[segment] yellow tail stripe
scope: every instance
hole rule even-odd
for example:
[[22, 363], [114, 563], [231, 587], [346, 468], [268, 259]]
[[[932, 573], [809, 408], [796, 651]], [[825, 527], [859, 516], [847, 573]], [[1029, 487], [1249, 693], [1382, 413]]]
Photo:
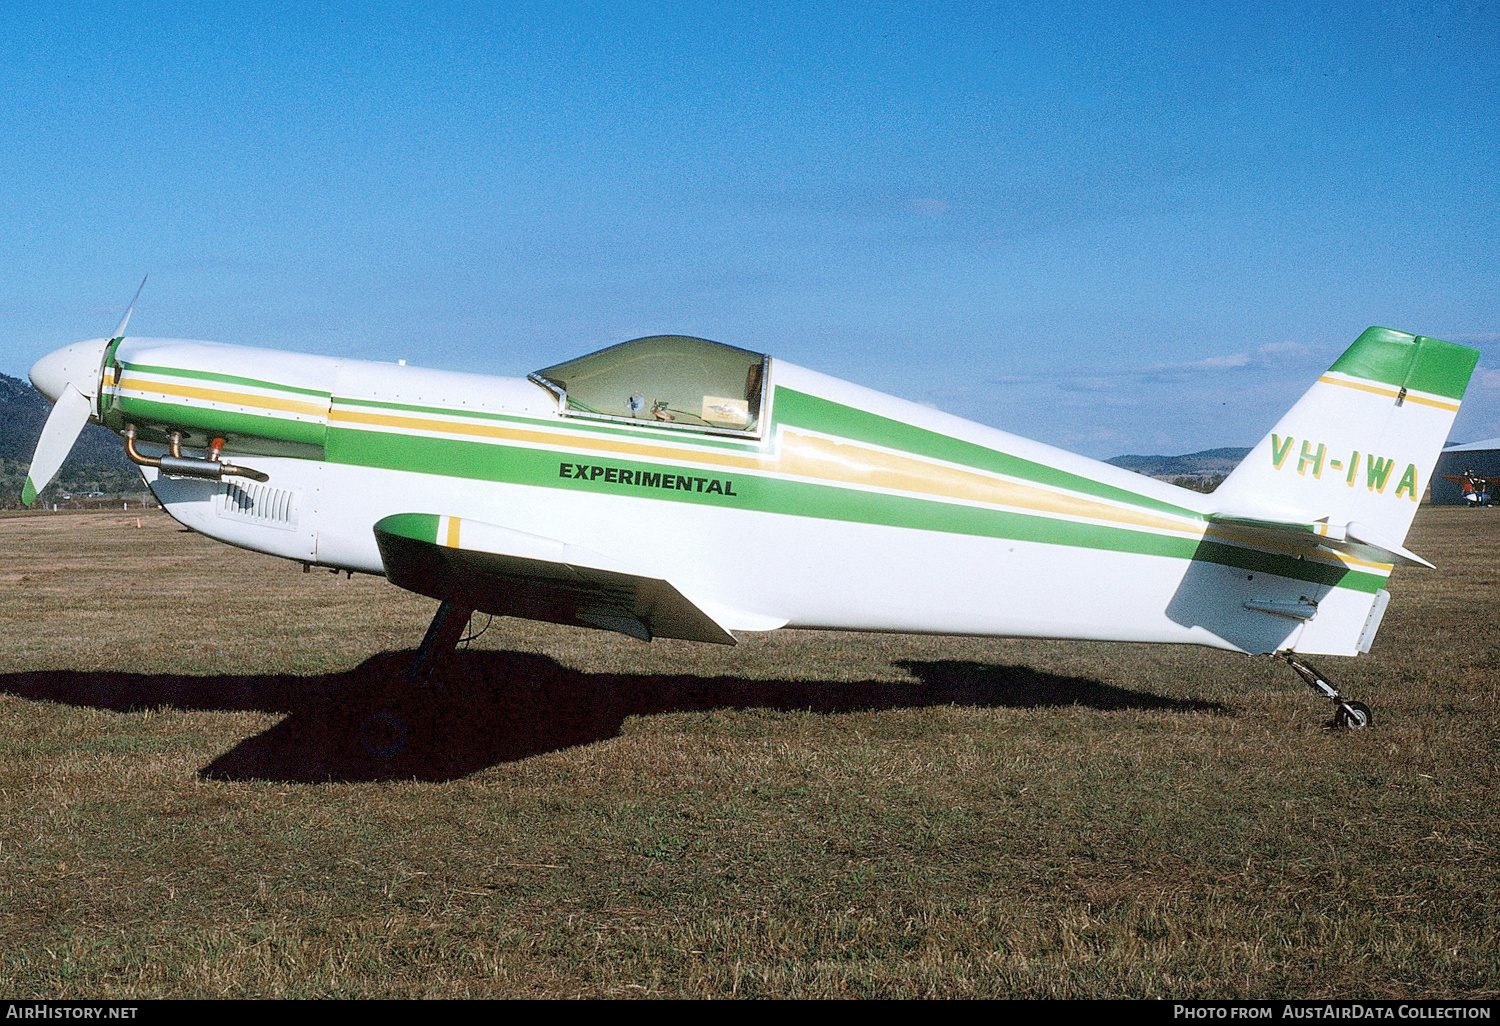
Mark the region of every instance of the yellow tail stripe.
[[[1371, 393], [1394, 399], [1400, 397], [1400, 391], [1396, 389], [1324, 375], [1319, 378], [1320, 382]], [[1408, 392], [1403, 401], [1437, 408], [1449, 411], [1457, 411], [1460, 405], [1457, 401], [1440, 400], [1414, 395]]]

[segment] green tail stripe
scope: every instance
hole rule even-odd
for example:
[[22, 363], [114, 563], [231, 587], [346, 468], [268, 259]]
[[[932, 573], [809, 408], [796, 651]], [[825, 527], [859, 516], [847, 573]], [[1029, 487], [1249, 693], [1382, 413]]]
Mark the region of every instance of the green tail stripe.
[[1461, 400], [1480, 356], [1478, 350], [1423, 336], [1418, 336], [1381, 327], [1369, 327], [1332, 366], [1331, 370], [1360, 378]]

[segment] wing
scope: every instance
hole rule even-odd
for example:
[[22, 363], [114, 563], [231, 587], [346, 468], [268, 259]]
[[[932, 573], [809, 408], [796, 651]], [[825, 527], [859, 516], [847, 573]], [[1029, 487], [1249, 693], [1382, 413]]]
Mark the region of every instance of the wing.
[[376, 539], [388, 579], [401, 587], [434, 598], [453, 601], [483, 612], [617, 631], [646, 641], [659, 637], [735, 645], [735, 637], [713, 617], [667, 582], [585, 548], [471, 519], [432, 514], [408, 513], [385, 517], [375, 525]]

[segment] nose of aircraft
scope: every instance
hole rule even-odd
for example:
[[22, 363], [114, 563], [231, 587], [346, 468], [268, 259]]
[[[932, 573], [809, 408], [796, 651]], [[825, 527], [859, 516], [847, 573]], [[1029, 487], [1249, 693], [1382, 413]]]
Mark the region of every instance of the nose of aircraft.
[[104, 355], [110, 339], [96, 339], [74, 343], [51, 352], [36, 362], [29, 371], [29, 377], [36, 389], [50, 401], [56, 403], [70, 382], [82, 395], [92, 398], [98, 395]]

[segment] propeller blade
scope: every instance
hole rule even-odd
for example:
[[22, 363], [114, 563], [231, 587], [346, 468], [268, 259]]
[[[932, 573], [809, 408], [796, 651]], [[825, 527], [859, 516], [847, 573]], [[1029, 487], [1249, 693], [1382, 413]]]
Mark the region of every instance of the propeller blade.
[[93, 408], [92, 401], [69, 382], [58, 397], [41, 433], [23, 489], [22, 498], [24, 506], [31, 506], [39, 492], [49, 484], [71, 451], [76, 440], [88, 422]]
[[148, 276], [143, 276], [141, 284], [138, 288], [137, 292], [131, 301], [120, 323], [110, 337], [112, 340], [123, 337], [133, 310], [134, 303], [138, 300]]

